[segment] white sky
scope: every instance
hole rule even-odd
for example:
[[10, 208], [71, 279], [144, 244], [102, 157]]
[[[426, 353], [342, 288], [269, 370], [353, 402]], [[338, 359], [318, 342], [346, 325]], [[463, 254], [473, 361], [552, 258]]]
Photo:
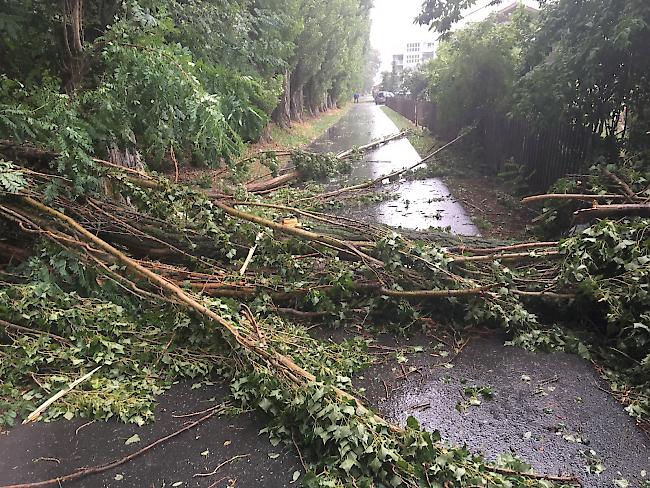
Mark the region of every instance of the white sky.
[[[439, 35], [435, 32], [429, 32], [427, 27], [415, 25], [413, 21], [420, 11], [423, 0], [374, 0], [374, 6], [372, 12], [371, 43], [380, 53], [382, 62], [379, 72], [391, 69], [392, 55], [403, 51], [405, 43], [411, 40], [419, 40], [434, 39]], [[468, 22], [474, 22], [482, 20], [492, 12], [499, 10], [511, 4], [512, 0], [503, 0], [500, 5], [487, 7], [467, 17], [456, 26], [460, 26]], [[491, 0], [479, 0], [473, 8], [469, 9], [468, 13], [487, 6]], [[534, 0], [523, 0], [528, 5], [538, 7], [538, 2]]]

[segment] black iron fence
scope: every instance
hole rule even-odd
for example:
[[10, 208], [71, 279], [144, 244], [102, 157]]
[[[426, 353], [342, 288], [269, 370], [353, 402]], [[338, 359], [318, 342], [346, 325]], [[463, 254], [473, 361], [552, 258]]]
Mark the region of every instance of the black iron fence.
[[[549, 128], [539, 128], [527, 121], [499, 113], [492, 113], [481, 121], [475, 132], [477, 139], [484, 151], [486, 165], [498, 173], [503, 169], [506, 161], [511, 160], [518, 165], [523, 166], [523, 173], [529, 177], [528, 182], [531, 190], [544, 191], [558, 179], [568, 174], [581, 172], [591, 164], [593, 146], [596, 138], [592, 131], [587, 128], [561, 123]], [[387, 105], [391, 108], [418, 125], [426, 127], [440, 140], [450, 140], [458, 134], [460, 127], [449, 127], [439, 119], [436, 105], [430, 102], [416, 101], [406, 97], [396, 97], [387, 99]]]

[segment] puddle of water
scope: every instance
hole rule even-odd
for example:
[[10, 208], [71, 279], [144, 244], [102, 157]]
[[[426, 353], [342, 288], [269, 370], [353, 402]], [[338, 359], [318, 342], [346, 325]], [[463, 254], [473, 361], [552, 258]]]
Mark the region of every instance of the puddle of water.
[[[449, 227], [454, 234], [469, 236], [479, 236], [480, 232], [472, 222], [462, 206], [451, 198], [450, 191], [438, 177], [424, 180], [402, 181], [390, 188], [395, 193], [396, 199], [389, 201], [370, 205], [352, 212], [363, 219], [382, 224], [416, 230], [425, 230], [431, 227]], [[311, 146], [311, 150], [337, 152], [364, 144], [399, 131], [397, 127], [378, 106], [367, 103], [355, 105], [347, 115]], [[337, 182], [341, 185], [352, 185], [382, 176], [417, 163], [421, 158], [409, 141], [405, 138], [384, 145], [366, 154], [362, 160], [355, 165], [350, 175]]]

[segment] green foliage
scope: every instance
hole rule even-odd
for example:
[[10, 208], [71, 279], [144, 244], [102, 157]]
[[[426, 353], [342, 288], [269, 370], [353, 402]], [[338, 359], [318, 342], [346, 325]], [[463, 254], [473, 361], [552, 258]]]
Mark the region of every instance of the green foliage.
[[[616, 164], [606, 164], [604, 158], [599, 158], [586, 174], [576, 177], [568, 177], [560, 179], [550, 188], [549, 193], [574, 193], [599, 195], [617, 193], [621, 191], [603, 171], [607, 170], [612, 172], [628, 184], [631, 189], [641, 197], [650, 197], [649, 176], [650, 160], [646, 155], [633, 154]], [[545, 203], [541, 213], [535, 220], [536, 224], [535, 230], [541, 237], [554, 239], [565, 234], [573, 225], [574, 211], [588, 207], [590, 202], [583, 202], [572, 200], [552, 200]]]
[[605, 365], [604, 375], [609, 379], [615, 394], [627, 392], [627, 411], [634, 417], [648, 419], [650, 412], [650, 317], [647, 310], [650, 299], [650, 239], [646, 232], [650, 223], [647, 218], [618, 221], [604, 220], [563, 241], [560, 247], [565, 258], [558, 277], [560, 285], [578, 289], [575, 308], [580, 314], [575, 323], [562, 330], [556, 327], [545, 329], [537, 326], [519, 335], [513, 343], [535, 347], [556, 347], [568, 350], [590, 359], [596, 359]]
[[0, 138], [12, 140], [18, 143], [29, 142], [53, 152], [57, 154], [51, 164], [55, 170], [62, 174], [67, 174], [74, 184], [73, 188], [75, 192], [82, 193], [96, 188], [98, 182], [91, 157], [93, 151], [90, 128], [80, 115], [78, 101], [55, 91], [56, 81], [49, 78], [43, 81], [43, 86], [28, 90], [20, 83], [0, 74]]
[[0, 159], [0, 188], [7, 193], [18, 193], [27, 186], [27, 181], [22, 171], [10, 162]]
[[[57, 169], [78, 181], [77, 192], [93, 187], [88, 155], [93, 152], [105, 159], [109, 151], [138, 153], [154, 168], [166, 167], [175, 157], [181, 162], [213, 166], [230, 163], [242, 153], [244, 143], [258, 140], [277, 105], [285, 76], [293, 76], [302, 94], [307, 106], [312, 111], [333, 106], [360, 80], [363, 69], [361, 60], [367, 50], [369, 5], [359, 0], [342, 0], [323, 9], [318, 2], [266, 0], [212, 0], [151, 2], [146, 0], [127, 2], [86, 2], [77, 33], [63, 4], [53, 9], [44, 1], [18, 2], [5, 0], [0, 25], [3, 75], [0, 81], [0, 136], [21, 142], [28, 141], [61, 154]], [[74, 34], [80, 34], [82, 47], [70, 46]], [[350, 20], [349, 25], [340, 21], [341, 16]]]
[[466, 126], [472, 125], [493, 111], [508, 111], [511, 103], [512, 92], [522, 60], [525, 41], [533, 27], [533, 18], [522, 9], [514, 14], [512, 23], [500, 24], [491, 18], [453, 33], [440, 45], [436, 57], [424, 67], [429, 79], [428, 96], [438, 107], [438, 120], [442, 127], [458, 130]]
[[328, 153], [322, 154], [318, 154], [300, 151], [294, 151], [291, 157], [291, 161], [305, 180], [322, 180], [340, 174], [349, 173], [352, 168], [351, 162], [349, 158], [343, 159], [337, 158], [336, 155]]
[[428, 25], [435, 30], [443, 33], [449, 31], [453, 24], [461, 20], [463, 16], [463, 12], [475, 5], [478, 0], [426, 0], [422, 6], [422, 10], [416, 20], [418, 23]]
[[[0, 411], [4, 412], [5, 420], [21, 416], [73, 380], [98, 365], [102, 365], [101, 373], [94, 376], [81, 388], [75, 389], [45, 412], [48, 418], [77, 415], [102, 419], [115, 417], [125, 422], [143, 423], [153, 419], [154, 397], [170, 386], [174, 378], [206, 376], [215, 367], [208, 352], [214, 348], [205, 341], [208, 337], [204, 328], [196, 324], [190, 329], [190, 320], [174, 314], [166, 316], [161, 309], [129, 311], [120, 305], [95, 298], [85, 298], [73, 292], [67, 293], [50, 281], [44, 281], [0, 288], [0, 316], [11, 322], [27, 323], [33, 332], [24, 333], [5, 328], [0, 334], [11, 339], [11, 347], [3, 349], [0, 370], [4, 390], [0, 396]], [[52, 256], [51, 264], [65, 274], [69, 265], [62, 256]], [[186, 346], [191, 343], [202, 344], [206, 349], [198, 355], [196, 344], [193, 352]], [[42, 262], [34, 261], [33, 268], [44, 266]]]
[[527, 72], [518, 84], [516, 110], [549, 126], [560, 118], [591, 127], [595, 133], [614, 138], [620, 129], [619, 125], [625, 106], [629, 111], [628, 124], [642, 123], [647, 117], [645, 110], [649, 100], [648, 77], [650, 70], [650, 59], [648, 48], [650, 44], [650, 5], [644, 0], [621, 1], [595, 0], [584, 2], [562, 1], [545, 3], [541, 13], [540, 28], [527, 55]]

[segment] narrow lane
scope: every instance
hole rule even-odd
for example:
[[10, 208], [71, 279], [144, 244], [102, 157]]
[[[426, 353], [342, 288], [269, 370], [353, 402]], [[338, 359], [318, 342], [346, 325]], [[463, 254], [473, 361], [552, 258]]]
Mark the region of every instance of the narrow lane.
[[[449, 228], [452, 233], [469, 236], [477, 236], [481, 234], [460, 203], [454, 200], [448, 187], [438, 177], [422, 180], [404, 180], [384, 187], [393, 194], [394, 198], [377, 204], [364, 205], [362, 209], [350, 209], [355, 216], [374, 222], [407, 229], [425, 230], [431, 227], [442, 228]], [[318, 152], [339, 152], [354, 146], [359, 146], [400, 131], [397, 127], [378, 106], [371, 102], [363, 102], [354, 105], [348, 113], [324, 135], [311, 145], [311, 149]], [[353, 184], [376, 178], [402, 168], [410, 166], [419, 161], [420, 157], [409, 141], [405, 138], [382, 146], [366, 154], [362, 160], [355, 165], [351, 173], [342, 183]]]

